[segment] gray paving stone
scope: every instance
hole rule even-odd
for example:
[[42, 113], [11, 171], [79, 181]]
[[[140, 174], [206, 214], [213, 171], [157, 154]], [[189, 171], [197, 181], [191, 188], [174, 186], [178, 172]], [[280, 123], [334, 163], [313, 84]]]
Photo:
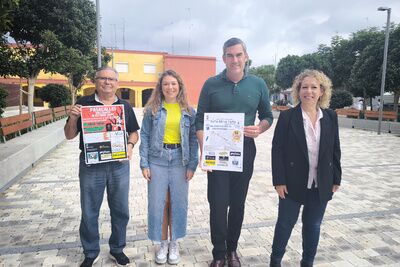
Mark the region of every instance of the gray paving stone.
[[[398, 266], [400, 251], [400, 176], [400, 161], [399, 152], [400, 138], [394, 135], [384, 134], [380, 136], [373, 132], [344, 128], [340, 129], [342, 149], [343, 181], [340, 189], [328, 206], [322, 228], [319, 250], [317, 254], [315, 266], [321, 267], [334, 266]], [[80, 219], [78, 168], [78, 139], [65, 142], [50, 153], [20, 180], [5, 191], [0, 194], [0, 266], [65, 266], [78, 266], [83, 259], [78, 234]], [[268, 266], [274, 227], [276, 220], [278, 199], [271, 183], [270, 152], [273, 128], [256, 139], [258, 150], [253, 177], [250, 184], [242, 233], [239, 243], [238, 252], [242, 257], [243, 266]], [[178, 266], [206, 267], [210, 263], [212, 246], [210, 240], [206, 174], [198, 170], [190, 185], [188, 221], [188, 236], [180, 243], [182, 262]], [[147, 238], [147, 182], [142, 178], [138, 165], [138, 152], [135, 148], [131, 175], [130, 202], [131, 218], [128, 225], [126, 254], [130, 257], [133, 266], [155, 266], [153, 244]], [[108, 240], [110, 233], [110, 220], [108, 206], [104, 203], [101, 208], [99, 224], [101, 231], [101, 260], [97, 266], [109, 266], [113, 263], [108, 257]], [[301, 258], [301, 222], [299, 221], [293, 231], [282, 266], [298, 266]]]

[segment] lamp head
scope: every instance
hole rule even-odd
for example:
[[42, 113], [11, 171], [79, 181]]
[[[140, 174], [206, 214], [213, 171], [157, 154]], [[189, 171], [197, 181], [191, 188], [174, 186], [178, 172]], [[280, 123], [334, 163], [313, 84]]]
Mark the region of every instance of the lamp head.
[[380, 7], [376, 10], [381, 11], [386, 11], [391, 9], [387, 7], [386, 7]]

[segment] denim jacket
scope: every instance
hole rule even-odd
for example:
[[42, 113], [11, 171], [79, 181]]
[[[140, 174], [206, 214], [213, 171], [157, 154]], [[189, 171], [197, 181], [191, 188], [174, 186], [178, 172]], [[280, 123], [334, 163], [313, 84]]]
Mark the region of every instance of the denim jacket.
[[[151, 110], [147, 110], [144, 115], [140, 132], [141, 143], [139, 148], [140, 160], [140, 169], [149, 168], [149, 156], [158, 157], [160, 156], [163, 148], [163, 143], [166, 120], [167, 112], [162, 103], [162, 105], [153, 117]], [[195, 123], [195, 110], [192, 108], [192, 115], [182, 109], [182, 116], [180, 122], [181, 141], [182, 153], [182, 164], [192, 171], [196, 170], [198, 163], [198, 144], [196, 136]]]

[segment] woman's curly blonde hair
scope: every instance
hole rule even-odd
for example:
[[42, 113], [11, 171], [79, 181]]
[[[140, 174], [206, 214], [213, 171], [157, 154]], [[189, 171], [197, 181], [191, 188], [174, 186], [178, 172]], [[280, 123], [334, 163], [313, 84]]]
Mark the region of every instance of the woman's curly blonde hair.
[[332, 83], [330, 79], [322, 72], [317, 70], [307, 69], [303, 71], [303, 72], [296, 76], [292, 86], [292, 91], [291, 95], [294, 103], [294, 105], [296, 105], [300, 103], [299, 93], [301, 86], [302, 81], [307, 77], [311, 77], [316, 79], [319, 83], [323, 94], [318, 101], [318, 103], [319, 107], [324, 108], [328, 108], [330, 103], [332, 91]]
[[162, 102], [165, 98], [162, 92], [162, 84], [163, 80], [166, 76], [170, 76], [174, 77], [177, 81], [179, 86], [179, 92], [176, 98], [180, 106], [181, 110], [185, 110], [187, 112], [192, 115], [192, 111], [190, 106], [188, 102], [187, 92], [182, 79], [178, 73], [173, 70], [167, 70], [161, 74], [158, 80], [157, 84], [144, 108], [144, 113], [150, 110], [153, 116], [155, 115], [160, 106], [161, 106]]

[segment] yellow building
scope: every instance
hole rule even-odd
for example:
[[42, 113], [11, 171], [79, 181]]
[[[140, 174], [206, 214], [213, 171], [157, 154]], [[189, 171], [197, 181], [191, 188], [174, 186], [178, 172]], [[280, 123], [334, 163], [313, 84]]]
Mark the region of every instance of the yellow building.
[[[134, 107], [143, 107], [156, 85], [159, 75], [169, 66], [171, 66], [171, 61], [177, 67], [176, 71], [183, 73], [182, 77], [188, 90], [190, 90], [190, 85], [195, 84], [192, 89], [195, 96], [193, 100], [196, 100], [200, 89], [198, 84], [203, 82], [210, 76], [215, 74], [215, 69], [216, 59], [212, 57], [186, 56], [174, 56], [161, 52], [153, 52], [126, 50], [107, 50], [108, 53], [112, 55], [112, 59], [108, 65], [115, 68], [119, 74], [119, 87], [116, 94], [121, 98], [127, 101]], [[35, 91], [47, 84], [52, 83], [68, 85], [67, 79], [64, 75], [40, 72], [35, 87]], [[0, 78], [0, 84], [3, 84], [7, 88], [19, 87], [21, 83], [23, 88], [27, 88], [27, 82], [15, 77], [9, 78]], [[94, 84], [90, 81], [86, 81], [78, 93], [78, 96], [93, 94], [95, 88]], [[7, 106], [18, 105], [18, 101], [19, 97], [18, 90], [9, 89], [9, 95], [7, 99]], [[35, 97], [34, 106], [43, 106], [43, 101], [39, 98]], [[189, 68], [193, 75], [184, 75]], [[184, 62], [186, 67], [179, 67], [179, 62]], [[202, 69], [200, 73], [196, 73], [196, 69]], [[26, 105], [26, 96], [23, 101]], [[193, 74], [197, 77], [194, 81]]]

